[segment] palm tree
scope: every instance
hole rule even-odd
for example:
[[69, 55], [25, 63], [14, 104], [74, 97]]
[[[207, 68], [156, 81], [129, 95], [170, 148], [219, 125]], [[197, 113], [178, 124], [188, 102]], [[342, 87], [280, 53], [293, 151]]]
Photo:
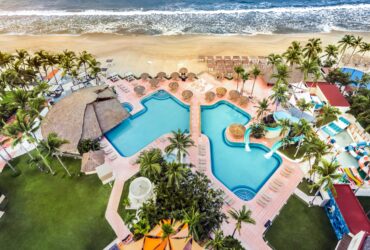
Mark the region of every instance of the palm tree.
[[240, 235], [240, 231], [242, 227], [242, 223], [247, 223], [254, 224], [256, 223], [254, 219], [251, 217], [252, 211], [247, 209], [245, 205], [243, 205], [242, 209], [238, 211], [234, 209], [233, 209], [229, 211], [228, 212], [233, 219], [237, 221], [236, 222], [235, 228], [233, 232], [232, 237], [234, 237], [236, 231], [238, 231]]
[[101, 63], [97, 62], [94, 58], [94, 60], [90, 60], [89, 65], [89, 74], [93, 79], [94, 77], [96, 81], [96, 85], [98, 85], [98, 83], [100, 80], [99, 75], [101, 71], [100, 64]]
[[340, 62], [341, 62], [344, 55], [348, 47], [352, 46], [354, 38], [354, 36], [352, 35], [345, 35], [338, 43], [341, 54], [340, 58], [337, 64], [337, 67]]
[[277, 72], [274, 74], [272, 74], [272, 78], [276, 78], [277, 80], [275, 85], [284, 84], [288, 84], [287, 78], [288, 80], [289, 76], [289, 73], [287, 65], [283, 64], [278, 64], [276, 68]]
[[157, 149], [153, 149], [148, 151], [143, 151], [139, 156], [137, 161], [140, 165], [140, 171], [141, 175], [145, 176], [153, 181], [157, 179], [157, 178], [161, 172], [162, 168], [161, 167], [161, 163], [163, 162], [163, 158], [161, 154], [161, 151]]
[[314, 73], [319, 71], [319, 67], [317, 61], [315, 60], [304, 60], [299, 68], [303, 74], [303, 81], [306, 82], [310, 73], [314, 74]]
[[358, 53], [362, 53], [361, 56], [360, 63], [361, 63], [366, 53], [370, 52], [370, 43], [362, 42], [360, 46], [360, 51], [359, 49]]
[[285, 147], [291, 144], [291, 141], [289, 137], [283, 137], [280, 141], [283, 149], [285, 149]]
[[301, 119], [303, 115], [304, 112], [309, 110], [313, 107], [313, 103], [309, 102], [305, 102], [307, 101], [303, 98], [302, 98], [298, 100], [297, 99], [296, 105], [301, 112], [300, 116], [299, 118]]
[[292, 41], [291, 45], [288, 47], [288, 51], [289, 50], [295, 51], [300, 57], [302, 54], [302, 47], [300, 43], [301, 42], [296, 41]]
[[5, 126], [4, 127], [2, 131], [2, 134], [12, 139], [11, 142], [13, 148], [17, 146], [18, 145], [26, 152], [31, 160], [34, 159], [34, 158], [30, 152], [24, 147], [23, 142], [28, 138], [17, 129], [17, 126], [13, 126], [17, 123], [11, 123], [13, 124], [8, 124]]
[[239, 91], [239, 80], [240, 80], [242, 75], [244, 72], [245, 71], [243, 67], [239, 66], [235, 66], [237, 67], [234, 67], [234, 70], [237, 75], [238, 75], [237, 84], [237, 89], [235, 90]]
[[293, 125], [293, 129], [292, 129], [295, 136], [301, 136], [300, 140], [298, 142], [298, 146], [296, 151], [294, 155], [294, 157], [296, 157], [300, 148], [304, 137], [306, 137], [309, 141], [315, 134], [310, 125], [306, 120], [302, 119], [299, 119], [301, 120], [297, 123], [294, 123]]
[[288, 91], [288, 87], [284, 84], [278, 84], [280, 85], [274, 84], [276, 85], [272, 88], [273, 92], [273, 94], [268, 98], [271, 99], [275, 104], [275, 110], [276, 112], [279, 102], [281, 105], [285, 105], [287, 103], [288, 99], [288, 94], [287, 96]]
[[148, 220], [143, 218], [133, 225], [134, 236], [142, 236], [146, 234], [150, 231], [150, 225]]
[[83, 66], [85, 74], [87, 75], [87, 65], [89, 64], [93, 57], [90, 53], [88, 53], [85, 51], [84, 51], [80, 53], [77, 59], [78, 61], [77, 65], [79, 69], [81, 66], [82, 65]]
[[272, 65], [272, 72], [274, 72], [274, 68], [278, 65], [282, 63], [282, 56], [277, 54], [275, 54], [271, 53], [273, 54], [269, 54], [267, 60], [268, 58], [268, 64]]
[[199, 232], [200, 222], [201, 215], [193, 206], [190, 211], [191, 212], [188, 212], [184, 210], [183, 213], [184, 219], [183, 217], [183, 222], [187, 224], [189, 229], [189, 236], [192, 236], [195, 241], [198, 241], [199, 239], [199, 235], [198, 230]]
[[194, 146], [194, 141], [192, 140], [190, 135], [187, 135], [179, 129], [176, 131], [172, 131], [172, 137], [167, 137], [170, 143], [165, 149], [165, 153], [169, 154], [176, 150], [177, 152], [177, 158], [178, 162], [182, 163], [182, 156], [184, 155], [188, 155], [188, 153], [187, 149], [190, 147]]
[[245, 82], [249, 79], [249, 74], [248, 72], [244, 72], [244, 74], [243, 72], [241, 76], [243, 81], [242, 87], [240, 92], [242, 96], [243, 95]]
[[352, 53], [348, 61], [349, 64], [351, 60], [357, 49], [362, 43], [363, 38], [359, 36], [356, 37], [355, 36], [352, 42], [351, 46], [353, 49]]
[[166, 240], [168, 242], [170, 236], [174, 233], [175, 233], [175, 231], [173, 227], [170, 223], [163, 223], [161, 227], [162, 233], [161, 237], [163, 239], [161, 240]]
[[280, 134], [278, 135], [283, 136], [287, 135], [292, 125], [290, 121], [291, 120], [284, 118], [286, 119], [283, 119], [279, 120], [278, 124], [281, 128]]
[[49, 133], [46, 139], [40, 142], [40, 148], [46, 152], [48, 152], [48, 155], [53, 156], [55, 156], [59, 162], [65, 170], [69, 176], [71, 176], [70, 172], [61, 159], [59, 155], [60, 149], [61, 146], [65, 144], [69, 143], [68, 140], [63, 139], [59, 137], [58, 137], [57, 133]]
[[167, 186], [171, 188], [176, 188], [177, 190], [180, 186], [181, 181], [185, 179], [185, 175], [188, 170], [189, 172], [189, 169], [185, 167], [185, 165], [181, 163], [173, 162], [169, 163], [167, 163], [167, 170], [165, 174], [167, 178]]
[[251, 92], [251, 96], [253, 96], [253, 93], [256, 81], [259, 76], [261, 76], [261, 70], [256, 66], [254, 66], [250, 73], [253, 77], [254, 79]]
[[337, 46], [332, 44], [328, 44], [330, 45], [326, 46], [324, 52], [326, 53], [322, 56], [326, 58], [326, 64], [328, 64], [329, 66], [333, 66], [331, 65], [335, 64], [335, 60], [337, 60], [339, 54], [339, 50]]
[[[340, 166], [338, 162], [334, 161], [329, 162], [325, 158], [321, 159], [321, 164], [319, 164], [313, 167], [312, 171], [316, 172], [320, 177], [320, 179], [312, 186], [314, 187], [327, 190], [331, 190], [335, 197], [336, 195], [336, 191], [334, 187], [334, 180], [340, 179], [342, 175], [339, 173], [337, 171]], [[310, 203], [310, 205], [312, 205], [317, 196], [317, 192], [313, 199]]]
[[9, 69], [10, 65], [11, 65], [14, 59], [14, 56], [12, 54], [5, 52], [1, 52], [0, 50], [0, 70], [1, 72], [1, 68]]
[[295, 64], [300, 64], [301, 60], [302, 51], [301, 47], [299, 43], [295, 41], [293, 41], [291, 47], [290, 45], [288, 49], [283, 55], [283, 56], [288, 64], [289, 64], [291, 69], [292, 69]]
[[319, 130], [319, 127], [324, 125], [328, 122], [333, 120], [337, 120], [339, 115], [341, 114], [340, 110], [337, 108], [327, 104], [322, 107], [320, 114], [316, 119], [316, 125], [318, 128]]
[[222, 231], [220, 230], [218, 230], [214, 232], [214, 236], [213, 239], [209, 240], [205, 245], [205, 246], [207, 249], [216, 250], [224, 250], [225, 248], [225, 239]]
[[269, 107], [269, 103], [267, 98], [263, 98], [262, 100], [258, 101], [258, 106], [253, 106], [258, 109], [257, 110], [256, 112], [257, 114], [257, 119], [263, 118], [265, 116], [266, 112], [269, 112], [270, 111]]
[[320, 38], [311, 38], [305, 46], [303, 50], [304, 54], [304, 56], [308, 61], [312, 61], [317, 58], [318, 58], [318, 55], [322, 52], [322, 48], [321, 46], [322, 42]]
[[[54, 66], [59, 64], [59, 57], [55, 55], [51, 54], [47, 54], [46, 60], [47, 64], [51, 67], [52, 73], [54, 70]], [[53, 74], [53, 77], [56, 83], [58, 84], [58, 81], [56, 77], [56, 74]]]

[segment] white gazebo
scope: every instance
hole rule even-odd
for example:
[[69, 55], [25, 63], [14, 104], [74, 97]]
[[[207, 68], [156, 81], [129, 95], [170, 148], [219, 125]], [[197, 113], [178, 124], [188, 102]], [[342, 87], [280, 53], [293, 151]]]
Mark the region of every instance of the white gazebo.
[[152, 197], [153, 193], [153, 186], [149, 179], [145, 177], [138, 177], [131, 182], [129, 189], [129, 196], [128, 196], [130, 203], [130, 209], [139, 209], [142, 205], [145, 202]]

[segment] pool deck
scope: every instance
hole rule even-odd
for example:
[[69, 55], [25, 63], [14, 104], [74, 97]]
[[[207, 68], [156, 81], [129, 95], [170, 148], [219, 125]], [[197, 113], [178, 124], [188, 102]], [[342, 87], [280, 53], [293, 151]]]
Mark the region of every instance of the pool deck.
[[[221, 100], [227, 100], [247, 112], [251, 115], [251, 122], [254, 120], [257, 102], [260, 99], [267, 97], [271, 94], [271, 87], [268, 87], [262, 78], [257, 79], [253, 95], [259, 99], [255, 98], [244, 107], [240, 107], [237, 103], [228, 100], [228, 93], [222, 98], [216, 97], [214, 101], [210, 102], [206, 102], [204, 96], [204, 92], [201, 85], [198, 90], [193, 82], [187, 82], [179, 81], [179, 89], [175, 92], [171, 92], [168, 87], [168, 83], [173, 80], [166, 80], [160, 83], [158, 88], [152, 89], [147, 81], [135, 80], [130, 83], [125, 80], [120, 80], [116, 82], [106, 81], [110, 86], [115, 86], [118, 97], [121, 102], [129, 102], [133, 107], [133, 113], [140, 111], [143, 107], [140, 101], [142, 97], [138, 97], [133, 90], [134, 86], [139, 85], [145, 86], [146, 90], [144, 97], [160, 89], [166, 90], [179, 99], [190, 106], [190, 130], [196, 146], [190, 149], [189, 161], [196, 165], [197, 170], [205, 173], [212, 182], [215, 188], [219, 188], [223, 190], [228, 198], [233, 200], [231, 206], [225, 204], [223, 208], [225, 213], [232, 208], [239, 209], [245, 204], [252, 212], [252, 216], [256, 221], [256, 225], [243, 225], [240, 236], [237, 232], [236, 236], [247, 249], [271, 249], [263, 238], [266, 222], [271, 221], [278, 215], [280, 210], [288, 200], [303, 177], [304, 174], [300, 167], [303, 164], [290, 161], [281, 154], [283, 160], [282, 164], [268, 180], [252, 200], [248, 201], [244, 201], [240, 199], [220, 182], [213, 174], [211, 168], [211, 164], [210, 145], [208, 137], [201, 133], [200, 105], [211, 105]], [[125, 239], [130, 233], [117, 211], [119, 206], [124, 183], [128, 179], [139, 171], [139, 166], [134, 163], [138, 156], [139, 152], [128, 158], [120, 156], [115, 150], [113, 146], [109, 145], [119, 157], [112, 161], [107, 158], [106, 161], [112, 166], [115, 179], [114, 185], [109, 200], [105, 216], [115, 232], [119, 240]], [[207, 73], [199, 74], [200, 81], [208, 83], [207, 88], [215, 92], [216, 88], [222, 86], [229, 90], [236, 89], [236, 81], [226, 80], [219, 81]], [[146, 148], [151, 147], [156, 147], [164, 149], [167, 144], [168, 133], [149, 144]], [[225, 235], [232, 234], [235, 223], [229, 218], [229, 224], [225, 223], [222, 226]], [[270, 148], [277, 139], [267, 139], [263, 138], [258, 140], [251, 138], [251, 142], [261, 143]], [[184, 101], [181, 94], [184, 89], [189, 89], [193, 91], [194, 95], [189, 101]], [[260, 205], [258, 201], [262, 196], [271, 198], [266, 206]], [[283, 184], [276, 190], [271, 189], [272, 182], [277, 179]], [[248, 95], [251, 88], [253, 81], [249, 80], [245, 84], [247, 91], [243, 94]], [[199, 168], [198, 162], [200, 157], [206, 160], [205, 168]], [[205, 148], [206, 154], [202, 156], [198, 154], [198, 146]], [[287, 176], [281, 173], [285, 167], [291, 169], [291, 173]], [[124, 90], [118, 86], [126, 86]]]

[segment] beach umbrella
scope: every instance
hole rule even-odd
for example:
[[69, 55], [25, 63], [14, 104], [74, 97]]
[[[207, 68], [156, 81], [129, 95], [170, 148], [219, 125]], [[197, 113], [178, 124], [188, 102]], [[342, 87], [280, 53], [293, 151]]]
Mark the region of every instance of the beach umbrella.
[[189, 90], [184, 90], [182, 93], [182, 97], [186, 100], [188, 100], [193, 96], [193, 92]]
[[223, 87], [217, 87], [216, 89], [216, 93], [219, 98], [222, 98], [227, 93], [227, 89]]
[[149, 82], [151, 86], [153, 89], [157, 88], [159, 84], [159, 80], [156, 78], [152, 78], [154, 79], [150, 79]]
[[186, 75], [188, 73], [188, 69], [184, 67], [182, 68], [180, 68], [179, 73], [182, 75]]
[[169, 85], [170, 90], [174, 92], [177, 91], [177, 90], [179, 86], [178, 82], [170, 82]]
[[166, 73], [164, 72], [159, 72], [156, 77], [157, 79], [161, 81], [165, 79], [163, 78], [166, 78]]
[[171, 73], [170, 77], [171, 79], [177, 81], [175, 80], [179, 80], [180, 74], [178, 72], [174, 72], [172, 73]]
[[192, 81], [197, 78], [196, 74], [191, 72], [187, 74], [187, 79], [190, 81]]
[[248, 97], [244, 96], [241, 96], [239, 100], [240, 107], [241, 106], [245, 106], [249, 101]]
[[149, 77], [150, 79], [150, 75], [147, 73], [142, 73], [140, 77], [141, 79], [145, 81], [148, 80]]
[[236, 100], [240, 97], [240, 93], [236, 90], [232, 90], [229, 92], [229, 96], [230, 100], [236, 101], [234, 100]]
[[208, 91], [205, 93], [205, 97], [206, 101], [210, 102], [213, 101], [216, 95], [213, 91]]
[[134, 88], [134, 92], [138, 95], [140, 96], [144, 94], [145, 92], [145, 87], [141, 85], [136, 86]]

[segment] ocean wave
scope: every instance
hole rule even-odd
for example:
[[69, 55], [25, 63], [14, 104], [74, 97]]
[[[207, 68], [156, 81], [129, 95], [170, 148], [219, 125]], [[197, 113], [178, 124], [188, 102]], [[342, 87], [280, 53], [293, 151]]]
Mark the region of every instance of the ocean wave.
[[208, 15], [231, 14], [265, 13], [284, 13], [288, 12], [293, 13], [301, 13], [319, 11], [357, 10], [365, 9], [370, 10], [370, 4], [345, 4], [341, 5], [322, 6], [312, 7], [283, 7], [267, 8], [245, 9], [229, 9], [207, 10], [198, 10], [191, 8], [183, 8], [179, 10], [131, 10], [125, 11], [103, 10], [65, 11], [67, 10], [24, 10], [8, 11], [0, 10], [0, 16], [4, 17], [17, 16], [40, 16], [49, 17], [53, 16], [57, 17], [72, 16], [136, 16], [159, 15]]
[[293, 7], [258, 9], [214, 10], [203, 10], [185, 9], [174, 11], [152, 10], [112, 11], [90, 10], [75, 12], [57, 10], [53, 11], [0, 11], [0, 33], [33, 34], [75, 34], [98, 33], [138, 34], [161, 35], [198, 34], [243, 34], [247, 35], [256, 34], [288, 33], [328, 32], [335, 30], [361, 31], [366, 32], [370, 31], [370, 4], [348, 5], [342, 5], [319, 7], [307, 7], [301, 8]]

